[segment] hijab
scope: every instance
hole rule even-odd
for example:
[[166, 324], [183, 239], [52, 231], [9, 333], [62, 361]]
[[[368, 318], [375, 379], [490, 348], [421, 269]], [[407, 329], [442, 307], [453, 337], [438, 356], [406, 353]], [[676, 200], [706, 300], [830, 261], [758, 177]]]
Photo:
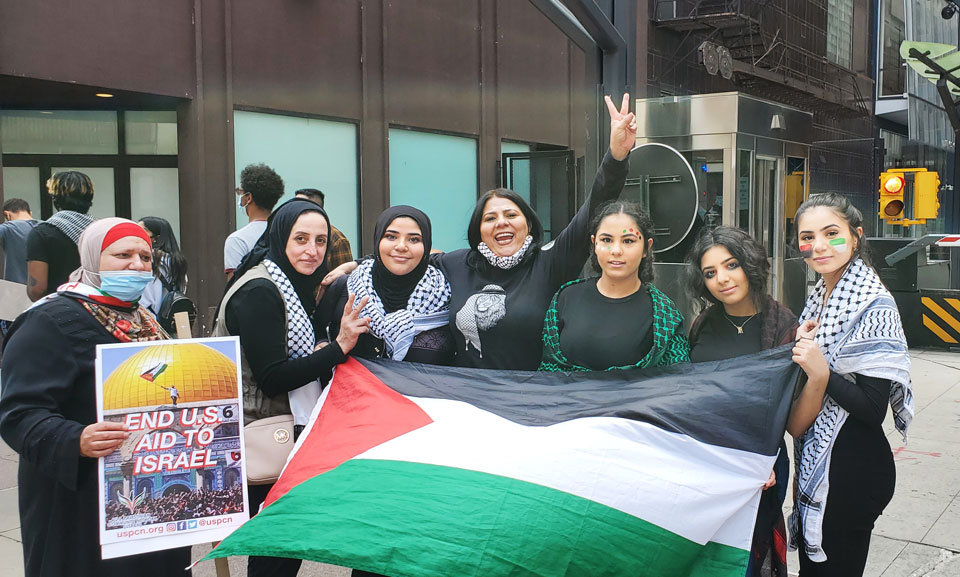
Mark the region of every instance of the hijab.
[[98, 220], [89, 225], [79, 237], [78, 244], [81, 266], [70, 275], [70, 282], [60, 286], [55, 294], [76, 299], [109, 332], [120, 342], [138, 342], [164, 339], [166, 335], [150, 314], [146, 312], [136, 303], [130, 303], [105, 295], [98, 290], [101, 284], [100, 275], [100, 259], [102, 251], [121, 238], [136, 237], [144, 240], [152, 247], [149, 235], [139, 224], [127, 219], [111, 217]]
[[[427, 270], [432, 244], [432, 234], [430, 218], [424, 213], [413, 207], [405, 205], [397, 205], [389, 208], [382, 212], [375, 226], [374, 263], [372, 271], [373, 287], [383, 304], [385, 312], [389, 313], [406, 308], [410, 297]], [[417, 223], [421, 231], [422, 244], [424, 251], [421, 259], [416, 268], [404, 275], [397, 275], [389, 271], [383, 262], [380, 252], [379, 245], [387, 229], [394, 220], [402, 217], [410, 218]]]
[[71, 281], [78, 282], [97, 288], [101, 286], [100, 273], [100, 258], [103, 250], [121, 238], [132, 236], [143, 239], [152, 249], [152, 243], [148, 233], [139, 224], [124, 218], [111, 217], [93, 221], [80, 236], [78, 242], [78, 248], [81, 264], [70, 276]]
[[[327, 273], [327, 257], [329, 250], [329, 235], [331, 230], [328, 216], [320, 206], [309, 200], [294, 198], [280, 205], [269, 217], [267, 228], [248, 255], [241, 262], [227, 286], [225, 292], [245, 273], [267, 258], [278, 265], [295, 290], [305, 310], [311, 315], [315, 307], [314, 290]], [[295, 223], [300, 216], [308, 212], [316, 212], [322, 215], [327, 224], [328, 236], [328, 245], [320, 265], [312, 275], [305, 275], [298, 272], [289, 261], [286, 255], [286, 246]]]

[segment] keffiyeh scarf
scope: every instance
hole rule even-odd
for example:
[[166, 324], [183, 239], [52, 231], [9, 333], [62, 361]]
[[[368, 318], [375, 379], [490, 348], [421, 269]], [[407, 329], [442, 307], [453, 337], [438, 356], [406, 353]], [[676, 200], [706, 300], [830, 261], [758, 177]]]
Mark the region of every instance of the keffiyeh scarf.
[[72, 211], [61, 211], [46, 220], [47, 223], [53, 225], [71, 239], [76, 245], [81, 233], [95, 220], [87, 215]]
[[[287, 321], [287, 343], [288, 359], [295, 359], [308, 356], [313, 352], [316, 341], [313, 326], [291, 282], [276, 263], [265, 258], [263, 262], [272, 280], [279, 290], [285, 305]], [[314, 407], [321, 394], [321, 387], [318, 381], [314, 380], [288, 393], [288, 398], [295, 425], [307, 426]]]
[[448, 311], [451, 292], [450, 286], [445, 277], [436, 267], [429, 266], [410, 296], [406, 308], [387, 314], [380, 298], [374, 289], [372, 272], [374, 264], [373, 259], [362, 262], [347, 280], [348, 291], [355, 295], [355, 302], [359, 302], [364, 296], [369, 298], [359, 316], [371, 318], [370, 333], [384, 341], [387, 353], [394, 360], [403, 360], [413, 342], [415, 336], [422, 332], [443, 326], [448, 323]]
[[[822, 277], [808, 299], [799, 321], [819, 319], [816, 340], [826, 359], [831, 370], [852, 381], [857, 374], [891, 381], [890, 400], [896, 427], [906, 439], [906, 430], [914, 414], [913, 397], [910, 376], [910, 361], [900, 316], [895, 302], [874, 271], [858, 258], [850, 264], [831, 294], [825, 308], [823, 304], [826, 288]], [[829, 485], [830, 458], [835, 440], [849, 413], [829, 396], [825, 394], [822, 408], [814, 424], [802, 435], [795, 440], [795, 455], [797, 492], [794, 509], [789, 520], [791, 547], [795, 549], [802, 531], [805, 553], [812, 561], [821, 562], [827, 559], [822, 547], [822, 526]]]
[[478, 251], [484, 256], [491, 265], [504, 270], [511, 269], [521, 262], [523, 257], [533, 241], [533, 237], [527, 234], [524, 243], [518, 251], [512, 255], [503, 257], [495, 254], [484, 242], [480, 242], [477, 247]]

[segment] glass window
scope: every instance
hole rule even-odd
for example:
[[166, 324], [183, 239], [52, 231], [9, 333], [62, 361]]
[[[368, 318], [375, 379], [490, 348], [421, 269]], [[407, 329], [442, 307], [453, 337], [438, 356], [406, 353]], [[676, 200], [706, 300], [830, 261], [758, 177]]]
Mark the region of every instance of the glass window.
[[391, 128], [389, 134], [390, 205], [407, 204], [422, 209], [431, 219], [433, 230], [433, 247], [445, 251], [467, 247], [467, 225], [477, 199], [477, 141], [472, 138], [436, 134], [403, 129]]
[[17, 198], [27, 201], [35, 218], [41, 219], [41, 197], [40, 172], [38, 167], [3, 167], [2, 171], [4, 198], [6, 200]]
[[124, 113], [125, 140], [126, 154], [137, 155], [174, 155], [178, 154], [177, 129], [177, 113], [173, 111], [130, 111]]
[[853, 18], [853, 0], [828, 0], [827, 13], [827, 55], [828, 59], [845, 68], [851, 68], [852, 62]]
[[737, 208], [737, 221], [736, 225], [743, 230], [750, 233], [750, 201], [751, 169], [752, 165], [751, 156], [751, 151], [747, 150], [740, 150], [739, 153], [737, 173], [738, 171]]
[[[508, 166], [508, 170], [512, 170], [514, 174], [508, 174], [508, 177], [512, 177], [513, 185], [513, 190], [530, 203], [530, 178], [529, 169], [530, 167], [528, 162], [515, 162]], [[516, 153], [529, 153], [531, 150], [531, 145], [523, 143], [505, 141], [501, 141], [501, 154]]]
[[114, 168], [102, 167], [52, 167], [51, 174], [64, 171], [79, 171], [89, 176], [93, 183], [94, 189], [94, 197], [93, 204], [88, 213], [92, 218], [100, 218], [116, 216]]
[[[296, 190], [303, 188], [316, 188], [325, 193], [325, 209], [334, 225], [346, 235], [356, 256], [359, 244], [358, 212], [359, 196], [357, 126], [351, 123], [242, 111], [235, 111], [234, 145], [235, 153], [236, 185], [240, 185], [240, 173], [245, 166], [256, 163], [265, 163], [276, 171], [284, 180], [285, 193], [280, 203], [293, 197]], [[216, 193], [229, 195], [237, 209], [237, 229], [248, 224], [247, 215], [239, 208], [233, 189]]]
[[900, 56], [900, 45], [906, 38], [905, 34], [906, 30], [904, 8], [904, 0], [884, 0], [883, 5], [882, 35], [880, 73], [880, 85], [879, 92], [880, 96], [901, 95], [906, 91], [905, 80], [906, 71], [903, 60]]
[[7, 110], [0, 112], [0, 131], [3, 153], [42, 154], [118, 154], [117, 114], [115, 111], [33, 111]]
[[132, 220], [139, 220], [146, 216], [162, 217], [170, 223], [179, 242], [180, 238], [179, 192], [178, 175], [178, 168], [130, 168], [131, 205]]

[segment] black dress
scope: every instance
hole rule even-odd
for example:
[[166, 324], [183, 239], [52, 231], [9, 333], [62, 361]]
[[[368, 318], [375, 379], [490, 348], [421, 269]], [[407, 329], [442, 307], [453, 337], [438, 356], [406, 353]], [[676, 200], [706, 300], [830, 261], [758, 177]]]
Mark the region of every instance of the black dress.
[[26, 576], [31, 577], [60, 577], [65, 575], [135, 577], [190, 575], [183, 570], [190, 562], [190, 547], [106, 560], [100, 560], [97, 459], [81, 456], [79, 440], [83, 427], [96, 422], [95, 383], [95, 345], [118, 342], [78, 301], [61, 296], [28, 311], [19, 317], [13, 326], [4, 351], [3, 388], [0, 400], [0, 435], [20, 456], [18, 481], [21, 529]]

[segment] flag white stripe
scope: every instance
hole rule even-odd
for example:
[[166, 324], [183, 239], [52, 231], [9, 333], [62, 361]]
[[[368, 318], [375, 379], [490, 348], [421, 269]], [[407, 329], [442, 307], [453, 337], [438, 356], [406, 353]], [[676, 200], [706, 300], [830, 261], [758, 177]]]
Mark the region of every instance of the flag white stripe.
[[461, 401], [408, 397], [426, 411], [435, 422], [364, 452], [355, 458], [405, 461], [453, 467], [488, 473], [546, 486], [613, 507], [702, 545], [709, 541], [749, 550], [762, 485], [768, 478], [776, 458], [705, 444], [684, 435], [668, 432], [648, 423], [605, 417], [577, 419], [544, 427], [523, 426]]

